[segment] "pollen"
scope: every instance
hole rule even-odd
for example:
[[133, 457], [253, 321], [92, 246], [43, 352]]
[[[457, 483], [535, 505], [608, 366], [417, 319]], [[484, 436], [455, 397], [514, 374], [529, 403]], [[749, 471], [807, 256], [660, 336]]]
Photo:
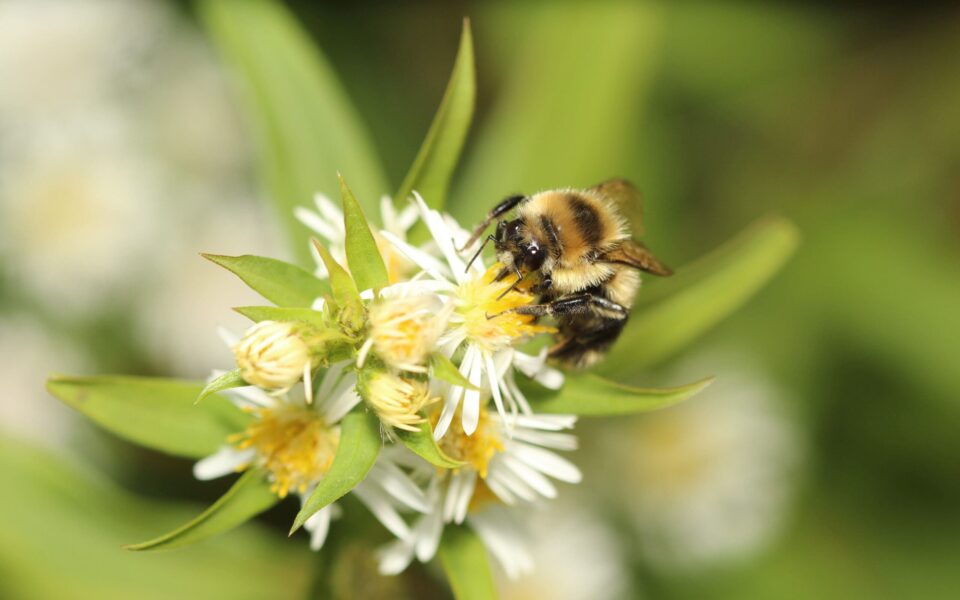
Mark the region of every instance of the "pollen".
[[507, 292], [514, 282], [510, 276], [499, 282], [493, 280], [503, 267], [497, 262], [481, 276], [460, 285], [455, 292], [457, 313], [461, 318], [468, 338], [487, 350], [494, 351], [510, 346], [518, 340], [528, 338], [540, 333], [551, 333], [557, 331], [552, 327], [536, 324], [536, 317], [508, 311], [533, 303], [537, 297], [519, 286]]
[[271, 475], [272, 491], [282, 498], [286, 497], [291, 491], [303, 494], [329, 471], [339, 444], [339, 430], [326, 424], [320, 414], [308, 407], [284, 404], [268, 408], [258, 408], [251, 411], [257, 417], [244, 432], [235, 435], [229, 440], [240, 449], [254, 448], [258, 454], [253, 463], [268, 470]]
[[[441, 449], [450, 457], [465, 463], [477, 471], [481, 478], [486, 478], [491, 459], [497, 454], [504, 451], [504, 444], [497, 430], [496, 424], [492, 422], [487, 410], [481, 408], [477, 430], [471, 435], [467, 435], [463, 430], [460, 410], [447, 432], [438, 442]], [[436, 411], [432, 417], [433, 425], [438, 421], [440, 412]]]

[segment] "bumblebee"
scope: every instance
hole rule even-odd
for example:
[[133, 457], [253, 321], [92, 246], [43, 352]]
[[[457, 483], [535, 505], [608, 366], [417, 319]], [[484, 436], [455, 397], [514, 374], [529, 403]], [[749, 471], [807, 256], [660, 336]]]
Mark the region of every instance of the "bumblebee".
[[[639, 228], [639, 191], [626, 180], [614, 179], [584, 190], [568, 189], [545, 191], [530, 196], [513, 195], [498, 203], [477, 227], [463, 249], [473, 246], [493, 222], [497, 222], [495, 233], [488, 236], [471, 260], [475, 260], [488, 242], [493, 242], [499, 262], [504, 266], [495, 279], [499, 281], [514, 273], [517, 279], [507, 291], [529, 278], [530, 289], [538, 296], [538, 303], [511, 309], [520, 314], [552, 317], [559, 327], [556, 342], [549, 352], [551, 357], [568, 366], [580, 368], [593, 364], [603, 356], [623, 330], [640, 283], [639, 270], [661, 276], [671, 275], [672, 271], [655, 258], [643, 244], [634, 240], [627, 217]], [[515, 208], [516, 218], [509, 220], [504, 217]]]

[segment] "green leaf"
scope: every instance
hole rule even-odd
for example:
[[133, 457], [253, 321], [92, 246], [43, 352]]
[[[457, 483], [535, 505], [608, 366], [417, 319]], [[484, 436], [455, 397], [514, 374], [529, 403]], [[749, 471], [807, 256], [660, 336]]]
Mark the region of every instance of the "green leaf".
[[170, 454], [192, 458], [201, 458], [214, 453], [223, 445], [228, 436], [244, 429], [250, 418], [225, 398], [214, 395], [198, 406], [195, 401], [203, 389], [203, 385], [169, 379], [120, 376], [75, 377], [55, 376], [48, 379], [47, 388], [50, 393], [109, 431], [129, 441]]
[[345, 238], [345, 248], [350, 271], [358, 288], [362, 290], [383, 288], [389, 284], [388, 273], [367, 220], [355, 196], [341, 176], [339, 180], [344, 216]]
[[456, 600], [495, 600], [497, 597], [487, 552], [480, 538], [466, 526], [447, 526], [444, 530], [438, 553], [444, 571], [452, 589]]
[[233, 307], [234, 311], [256, 322], [269, 320], [276, 321], [299, 321], [322, 327], [329, 327], [330, 325], [326, 316], [321, 312], [307, 308], [291, 307], [256, 306], [245, 306], [243, 307]]
[[[201, 19], [219, 51], [238, 76], [250, 116], [257, 134], [262, 174], [279, 218], [289, 232], [293, 250], [304, 265], [312, 262], [308, 249], [309, 230], [294, 218], [294, 207], [307, 205], [318, 191], [334, 198], [337, 188], [336, 171], [344, 171], [355, 177], [360, 198], [377, 199], [389, 187], [367, 132], [336, 76], [335, 71], [283, 3], [266, 0], [203, 0], [198, 4]], [[369, 212], [377, 209], [376, 202], [365, 206]]]
[[339, 446], [331, 468], [315, 488], [297, 515], [290, 531], [291, 535], [304, 524], [307, 519], [318, 511], [345, 495], [364, 479], [376, 460], [382, 445], [380, 434], [380, 422], [376, 415], [367, 410], [362, 403], [342, 420]]
[[474, 385], [467, 379], [463, 375], [450, 359], [440, 353], [435, 353], [430, 356], [430, 373], [432, 377], [463, 388], [473, 390], [477, 390], [481, 389]]
[[673, 405], [689, 398], [700, 392], [713, 381], [712, 377], [687, 385], [670, 388], [641, 388], [624, 385], [589, 373], [566, 373], [564, 385], [558, 390], [549, 390], [532, 382], [518, 381], [537, 413], [573, 414], [584, 416], [605, 416], [633, 414], [647, 412]]
[[502, 83], [495, 102], [487, 109], [482, 126], [472, 140], [446, 209], [466, 225], [476, 224], [503, 196], [566, 187], [586, 187], [614, 176], [624, 176], [646, 184], [647, 178], [638, 176], [635, 156], [638, 134], [649, 127], [645, 117], [651, 83], [659, 72], [664, 9], [653, 2], [559, 2], [539, 3], [513, 2], [508, 7], [490, 3], [477, 6], [495, 39], [489, 39], [487, 57], [490, 70], [501, 74]]
[[598, 372], [605, 374], [625, 374], [654, 364], [674, 354], [744, 304], [777, 273], [797, 247], [799, 237], [796, 227], [789, 221], [777, 218], [760, 221], [735, 239], [688, 267], [678, 270], [677, 274], [641, 291], [629, 323], [605, 361], [599, 365]]
[[396, 435], [409, 449], [429, 462], [441, 468], [454, 469], [465, 464], [448, 456], [437, 444], [429, 423], [423, 422], [419, 431], [415, 432], [395, 429]]
[[217, 392], [232, 388], [249, 385], [243, 379], [240, 374], [240, 369], [235, 369], [225, 373], [211, 381], [205, 386], [196, 399], [195, 403], [199, 403], [209, 396]]
[[244, 473], [225, 494], [196, 518], [171, 532], [149, 541], [125, 546], [125, 549], [135, 551], [163, 549], [169, 549], [193, 544], [213, 536], [230, 530], [242, 524], [275, 505], [280, 500], [273, 491], [264, 471], [255, 469]]
[[[262, 523], [252, 522], [225, 535], [173, 552], [159, 552], [147, 557], [120, 551], [121, 546], [144, 533], [144, 526], [164, 532], [188, 520], [204, 509], [194, 504], [130, 493], [83, 461], [31, 447], [7, 434], [0, 436], [0, 470], [3, 474], [3, 492], [0, 496], [0, 514], [11, 515], [0, 529], [0, 552], [3, 575], [0, 585], [0, 596], [7, 598], [75, 598], [159, 600], [167, 598], [228, 598], [232, 600], [256, 600], [276, 597], [279, 588], [289, 597], [307, 597], [314, 560], [304, 544], [291, 544]], [[225, 572], [250, 573], [250, 577], [224, 577]]]
[[250, 255], [230, 256], [203, 254], [202, 256], [234, 273], [250, 287], [268, 300], [279, 306], [296, 307], [309, 307], [315, 299], [329, 292], [328, 284], [300, 267], [275, 259]]
[[439, 108], [415, 159], [394, 198], [395, 202], [405, 202], [414, 190], [418, 191], [430, 207], [440, 209], [444, 207], [449, 186], [469, 129], [474, 109], [476, 90], [473, 42], [469, 19], [464, 19], [459, 49], [449, 81]]
[[329, 252], [316, 238], [312, 241], [328, 272], [334, 301], [340, 307], [344, 307], [359, 304], [361, 300], [356, 284], [347, 271], [331, 256]]

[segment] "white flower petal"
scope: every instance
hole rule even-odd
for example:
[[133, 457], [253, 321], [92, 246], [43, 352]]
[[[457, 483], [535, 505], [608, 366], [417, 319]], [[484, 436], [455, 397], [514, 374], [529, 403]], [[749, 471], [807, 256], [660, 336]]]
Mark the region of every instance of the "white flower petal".
[[453, 522], [460, 524], [464, 521], [476, 486], [477, 474], [475, 470], [465, 470], [463, 474], [463, 482], [460, 490], [459, 497], [456, 502], [453, 517]]
[[378, 570], [382, 575], [396, 575], [404, 571], [412, 561], [414, 556], [414, 549], [412, 544], [406, 540], [397, 540], [385, 546], [378, 551], [377, 555], [379, 563]]
[[242, 450], [229, 446], [223, 446], [215, 453], [195, 463], [193, 467], [194, 477], [199, 480], [209, 480], [221, 477], [236, 472], [238, 468], [251, 462], [257, 456], [253, 448]]
[[304, 527], [310, 534], [310, 548], [315, 551], [319, 551], [323, 546], [327, 536], [329, 529], [332, 511], [332, 505], [328, 505], [315, 513], [304, 523]]
[[579, 483], [582, 479], [581, 473], [577, 467], [567, 460], [550, 451], [521, 442], [516, 442], [511, 445], [511, 452], [518, 458], [537, 470], [554, 478], [569, 483]]
[[366, 480], [365, 480], [353, 488], [353, 492], [385, 528], [399, 538], [404, 539], [410, 535], [410, 529], [389, 501], [389, 496]]
[[532, 558], [527, 550], [519, 529], [504, 511], [497, 511], [489, 509], [468, 518], [470, 525], [481, 539], [486, 547], [502, 567], [509, 578], [514, 579], [532, 570], [534, 565]]
[[366, 479], [380, 485], [382, 489], [394, 499], [412, 509], [421, 512], [427, 512], [429, 508], [423, 492], [401, 469], [391, 462], [384, 460], [378, 460]]
[[[518, 477], [542, 496], [549, 499], [555, 498], [557, 495], [556, 487], [543, 475], [520, 460], [512, 456], [509, 453], [505, 452], [496, 456], [498, 468], [508, 468]], [[490, 468], [495, 468], [492, 464]]]
[[443, 529], [443, 523], [439, 510], [436, 510], [424, 516], [417, 525], [417, 538], [415, 548], [417, 559], [423, 562], [427, 562], [431, 560], [436, 553], [441, 537]]

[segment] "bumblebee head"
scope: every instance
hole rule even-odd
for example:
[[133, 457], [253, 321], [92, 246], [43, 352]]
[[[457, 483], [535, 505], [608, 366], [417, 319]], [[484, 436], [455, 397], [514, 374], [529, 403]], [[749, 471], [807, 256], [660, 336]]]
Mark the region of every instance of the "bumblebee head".
[[519, 269], [528, 272], [539, 271], [546, 257], [546, 251], [521, 218], [509, 221], [502, 221], [498, 223], [494, 242], [499, 262], [511, 270]]

